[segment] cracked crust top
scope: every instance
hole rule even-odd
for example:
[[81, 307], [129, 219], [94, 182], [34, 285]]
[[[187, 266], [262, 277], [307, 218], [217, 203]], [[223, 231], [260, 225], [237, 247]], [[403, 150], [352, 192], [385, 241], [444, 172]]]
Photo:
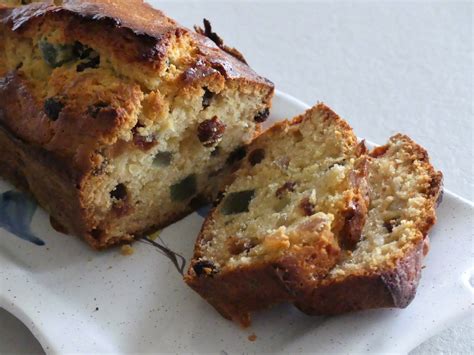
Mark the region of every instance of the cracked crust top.
[[[73, 180], [78, 183], [89, 172], [100, 164], [101, 147], [129, 141], [133, 138], [133, 129], [139, 122], [139, 114], [145, 104], [143, 100], [152, 91], [160, 92], [145, 109], [160, 112], [166, 109], [166, 102], [170, 105], [177, 94], [190, 97], [199, 95], [205, 85], [219, 92], [226, 84], [246, 93], [257, 93], [264, 96], [263, 104], [269, 106], [274, 84], [258, 75], [243, 62], [218, 47], [211, 39], [182, 27], [161, 12], [139, 0], [66, 0], [37, 2], [16, 8], [0, 7], [0, 53], [0, 114], [0, 123], [14, 138], [44, 150], [44, 154], [54, 155], [67, 163], [59, 168], [67, 171]], [[100, 53], [100, 66], [95, 71], [85, 70], [80, 76], [65, 66], [50, 69], [39, 60], [45, 39], [61, 48], [62, 43], [80, 43]], [[101, 116], [89, 119], [94, 109]], [[108, 107], [93, 107], [107, 102]], [[117, 146], [114, 151], [119, 152], [121, 148]]]

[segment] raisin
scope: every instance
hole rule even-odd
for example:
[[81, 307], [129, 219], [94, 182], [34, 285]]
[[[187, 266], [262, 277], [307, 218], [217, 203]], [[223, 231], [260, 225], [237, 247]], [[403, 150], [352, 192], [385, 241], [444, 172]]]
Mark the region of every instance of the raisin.
[[150, 135], [144, 136], [136, 134], [133, 137], [133, 141], [135, 145], [139, 148], [144, 151], [146, 151], [150, 149], [156, 145], [156, 140], [154, 136]]
[[49, 97], [51, 98], [46, 99], [44, 103], [44, 111], [45, 113], [51, 120], [56, 121], [59, 117], [60, 114], [64, 107], [64, 105], [59, 98], [53, 97]]
[[287, 181], [289, 182], [285, 182], [282, 186], [277, 189], [275, 195], [280, 199], [287, 191], [294, 192], [295, 190], [296, 183], [291, 181]]
[[226, 161], [226, 163], [230, 165], [231, 164], [235, 163], [241, 160], [245, 157], [246, 153], [246, 148], [244, 147], [238, 147], [232, 152], [230, 154]]
[[76, 41], [72, 48], [72, 52], [75, 58], [82, 60], [86, 60], [78, 64], [76, 68], [76, 72], [82, 72], [88, 68], [97, 68], [100, 64], [100, 56], [98, 53], [88, 46]]
[[177, 201], [183, 201], [188, 199], [195, 195], [197, 190], [197, 182], [196, 175], [192, 174], [175, 184], [170, 187], [170, 192], [172, 200]]
[[211, 261], [205, 260], [200, 260], [193, 265], [193, 269], [197, 276], [203, 276], [201, 275], [210, 276], [218, 272], [218, 270], [216, 266]]
[[155, 156], [153, 161], [153, 165], [157, 167], [165, 167], [170, 165], [172, 158], [172, 153], [170, 152], [164, 151], [166, 152], [158, 152]]
[[103, 230], [98, 228], [93, 228], [89, 233], [94, 239], [99, 240], [101, 239], [104, 234], [104, 232]]
[[229, 193], [226, 197], [223, 203], [221, 210], [224, 215], [236, 214], [249, 211], [249, 206], [250, 202], [253, 198], [256, 190], [245, 190], [243, 191]]
[[100, 63], [100, 56], [97, 56], [93, 57], [84, 62], [79, 63], [76, 68], [77, 73], [78, 72], [82, 72], [86, 69], [88, 68], [95, 69], [99, 67]]
[[248, 160], [252, 166], [254, 166], [260, 163], [265, 157], [265, 150], [263, 149], [256, 149], [249, 153]]
[[206, 147], [211, 147], [216, 144], [221, 140], [225, 130], [225, 124], [221, 121], [215, 116], [211, 119], [205, 120], [199, 124], [197, 129], [199, 141]]
[[251, 249], [257, 245], [257, 243], [253, 240], [245, 239], [234, 237], [229, 237], [226, 241], [227, 247], [229, 251], [232, 255], [238, 255], [244, 252], [248, 253]]
[[397, 226], [398, 226], [400, 221], [396, 219], [391, 219], [393, 220], [385, 221], [383, 224], [384, 228], [390, 233], [392, 233], [393, 229]]
[[97, 103], [89, 106], [87, 111], [90, 117], [91, 116], [93, 118], [97, 118], [101, 110], [109, 106], [110, 105], [106, 103], [101, 101]]
[[39, 44], [39, 48], [41, 52], [42, 56], [44, 60], [50, 67], [55, 68], [59, 67], [68, 62], [74, 59], [73, 49], [71, 45], [52, 44], [46, 41], [41, 41]]
[[214, 95], [215, 94], [206, 88], [204, 88], [204, 94], [202, 100], [202, 107], [205, 108], [209, 107], [212, 99]]
[[254, 121], [258, 123], [262, 123], [266, 121], [268, 119], [270, 112], [268, 108], [267, 108], [262, 111], [258, 112], [254, 118]]
[[308, 197], [306, 197], [301, 201], [300, 206], [306, 216], [310, 216], [314, 214], [315, 212], [315, 205], [312, 203], [310, 201]]
[[118, 200], [122, 200], [126, 198], [127, 196], [127, 190], [126, 186], [122, 183], [117, 184], [115, 187], [110, 193], [111, 198]]
[[89, 57], [93, 51], [93, 49], [77, 41], [76, 41], [73, 46], [73, 52], [74, 56], [80, 59], [85, 59]]

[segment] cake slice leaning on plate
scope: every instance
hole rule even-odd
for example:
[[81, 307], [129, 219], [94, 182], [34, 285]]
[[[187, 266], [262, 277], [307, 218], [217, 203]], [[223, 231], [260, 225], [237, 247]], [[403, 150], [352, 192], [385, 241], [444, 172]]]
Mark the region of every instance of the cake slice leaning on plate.
[[366, 173], [365, 166], [366, 160], [364, 144], [359, 144], [349, 125], [323, 104], [319, 104], [291, 121], [278, 123], [260, 136], [248, 147], [246, 156], [232, 183], [228, 186], [214, 209], [205, 221], [195, 246], [195, 253], [185, 280], [189, 285], [217, 309], [224, 317], [235, 320], [245, 325], [249, 325], [251, 312], [280, 302], [291, 301], [298, 295], [307, 294], [309, 286], [322, 277], [339, 261], [341, 249], [353, 247], [359, 239], [366, 215], [367, 208]]
[[242, 155], [241, 146], [248, 144], [260, 131], [260, 124], [268, 117], [274, 85], [251, 70], [237, 51], [224, 45], [206, 22], [206, 29], [194, 33], [139, 0], [67, 0], [36, 2], [16, 8], [0, 5], [0, 175], [31, 193], [36, 199], [66, 231], [84, 238], [92, 247], [100, 249], [117, 243], [129, 242], [146, 232], [168, 225], [195, 209], [198, 204], [211, 197], [223, 171]]
[[315, 314], [335, 314], [364, 309], [383, 307], [406, 307], [414, 297], [421, 274], [423, 257], [428, 251], [428, 231], [436, 221], [435, 208], [442, 194], [442, 174], [434, 170], [429, 160], [427, 152], [408, 137], [401, 135], [396, 135], [389, 140], [387, 145], [376, 148], [370, 153], [371, 157], [368, 164], [368, 174], [370, 206], [361, 239], [353, 251], [348, 251], [343, 254], [342, 259], [324, 279], [318, 281], [312, 291], [297, 302], [297, 306], [306, 313]]

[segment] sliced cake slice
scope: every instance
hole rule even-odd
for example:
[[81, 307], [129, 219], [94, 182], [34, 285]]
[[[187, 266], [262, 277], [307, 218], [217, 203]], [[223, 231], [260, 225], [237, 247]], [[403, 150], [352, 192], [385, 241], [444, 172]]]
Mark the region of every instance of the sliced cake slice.
[[370, 153], [368, 172], [370, 207], [360, 242], [353, 251], [344, 253], [342, 259], [330, 272], [327, 277], [317, 282], [317, 287], [306, 297], [299, 300], [297, 306], [305, 312], [312, 314], [335, 314], [363, 309], [383, 307], [406, 307], [414, 297], [421, 274], [423, 256], [427, 253], [428, 240], [427, 233], [436, 220], [435, 208], [442, 194], [442, 174], [434, 169], [429, 160], [427, 152], [408, 137], [401, 135], [396, 135], [389, 140], [387, 145], [376, 148]]
[[247, 154], [241, 166], [214, 209], [205, 221], [195, 247], [195, 253], [185, 281], [225, 317], [236, 320], [245, 325], [249, 325], [251, 312], [284, 301], [292, 301], [297, 295], [306, 294], [308, 285], [312, 285], [314, 280], [324, 276], [339, 260], [341, 248], [352, 247], [359, 239], [367, 211], [365, 171], [365, 150], [363, 144], [359, 144], [349, 125], [323, 104], [319, 104], [292, 120], [278, 123], [260, 136], [247, 148]]

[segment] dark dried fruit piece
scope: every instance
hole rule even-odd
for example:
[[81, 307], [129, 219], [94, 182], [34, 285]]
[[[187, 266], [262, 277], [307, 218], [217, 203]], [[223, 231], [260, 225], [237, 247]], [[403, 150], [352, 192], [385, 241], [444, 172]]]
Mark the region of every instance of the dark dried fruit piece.
[[124, 200], [127, 196], [127, 190], [126, 186], [122, 183], [119, 183], [110, 193], [111, 198], [115, 199], [116, 200]]
[[80, 42], [76, 41], [73, 46], [73, 52], [74, 56], [80, 59], [85, 59], [89, 57], [93, 51], [94, 50], [86, 45], [85, 45]]
[[235, 163], [241, 160], [245, 157], [246, 153], [246, 148], [244, 147], [238, 147], [232, 152], [230, 154], [226, 161], [226, 163], [230, 165], [231, 164]]
[[53, 97], [49, 97], [51, 98], [46, 99], [44, 103], [44, 111], [47, 116], [52, 120], [54, 121], [58, 119], [60, 114], [63, 109], [65, 105], [61, 101], [59, 98]]
[[210, 276], [218, 272], [218, 270], [216, 266], [211, 261], [205, 260], [201, 260], [199, 261], [193, 265], [193, 269], [197, 276], [203, 276], [201, 275]]
[[158, 152], [155, 156], [153, 161], [153, 165], [157, 167], [165, 167], [170, 165], [172, 158], [172, 153], [170, 152], [165, 152]]
[[198, 137], [201, 143], [206, 147], [211, 147], [216, 144], [221, 140], [225, 130], [226, 125], [215, 116], [212, 118], [204, 121], [199, 124], [197, 130]]
[[100, 56], [97, 55], [97, 56], [87, 59], [87, 61], [79, 63], [76, 68], [76, 71], [79, 72], [83, 72], [84, 70], [89, 68], [94, 69], [98, 68], [100, 64]]
[[232, 237], [234, 236], [230, 237], [226, 240], [227, 248], [232, 255], [238, 255], [244, 252], [248, 253], [251, 249], [257, 245], [257, 244], [254, 240], [250, 240], [246, 238], [244, 238]]
[[144, 151], [146, 151], [154, 147], [157, 143], [155, 137], [152, 135], [144, 136], [137, 134], [136, 133], [133, 137], [133, 141], [135, 145], [139, 148]]
[[94, 228], [89, 233], [94, 239], [99, 240], [101, 239], [104, 234], [104, 231], [102, 229]]
[[221, 208], [222, 214], [227, 215], [236, 214], [249, 211], [249, 205], [255, 194], [255, 190], [243, 190], [245, 191], [233, 192], [228, 194], [225, 199]]
[[197, 193], [197, 179], [195, 174], [191, 174], [176, 184], [172, 185], [170, 188], [170, 192], [172, 200], [177, 201], [184, 201], [190, 198]]
[[262, 111], [259, 112], [254, 118], [255, 122], [259, 123], [263, 123], [264, 122], [268, 119], [270, 112], [268, 108], [267, 108]]
[[294, 192], [295, 190], [296, 183], [291, 181], [287, 181], [289, 182], [285, 182], [282, 186], [277, 189], [275, 195], [280, 199], [286, 192], [291, 191], [289, 192]]
[[44, 60], [50, 67], [55, 68], [59, 67], [68, 62], [74, 59], [73, 49], [74, 48], [70, 45], [53, 44], [44, 40], [39, 42], [39, 47], [42, 56]]
[[315, 205], [312, 203], [310, 201], [308, 197], [305, 197], [300, 203], [300, 207], [301, 207], [303, 211], [306, 216], [310, 216], [314, 214], [315, 212]]
[[260, 163], [265, 157], [265, 150], [263, 149], [256, 149], [249, 153], [248, 160], [251, 165], [254, 166]]
[[97, 68], [100, 64], [100, 56], [98, 53], [88, 46], [76, 41], [73, 46], [72, 50], [74, 57], [85, 61], [78, 64], [76, 68], [76, 72], [82, 72], [88, 68]]
[[204, 88], [204, 93], [202, 101], [202, 107], [205, 108], [209, 107], [211, 103], [211, 101], [214, 95], [215, 94], [206, 88]]
[[400, 224], [400, 221], [396, 219], [392, 219], [388, 221], [385, 221], [383, 224], [383, 225], [386, 230], [390, 233], [392, 233], [393, 229]]
[[109, 106], [109, 104], [101, 101], [93, 105], [91, 105], [89, 106], [87, 111], [89, 115], [90, 116], [96, 119], [101, 110]]

